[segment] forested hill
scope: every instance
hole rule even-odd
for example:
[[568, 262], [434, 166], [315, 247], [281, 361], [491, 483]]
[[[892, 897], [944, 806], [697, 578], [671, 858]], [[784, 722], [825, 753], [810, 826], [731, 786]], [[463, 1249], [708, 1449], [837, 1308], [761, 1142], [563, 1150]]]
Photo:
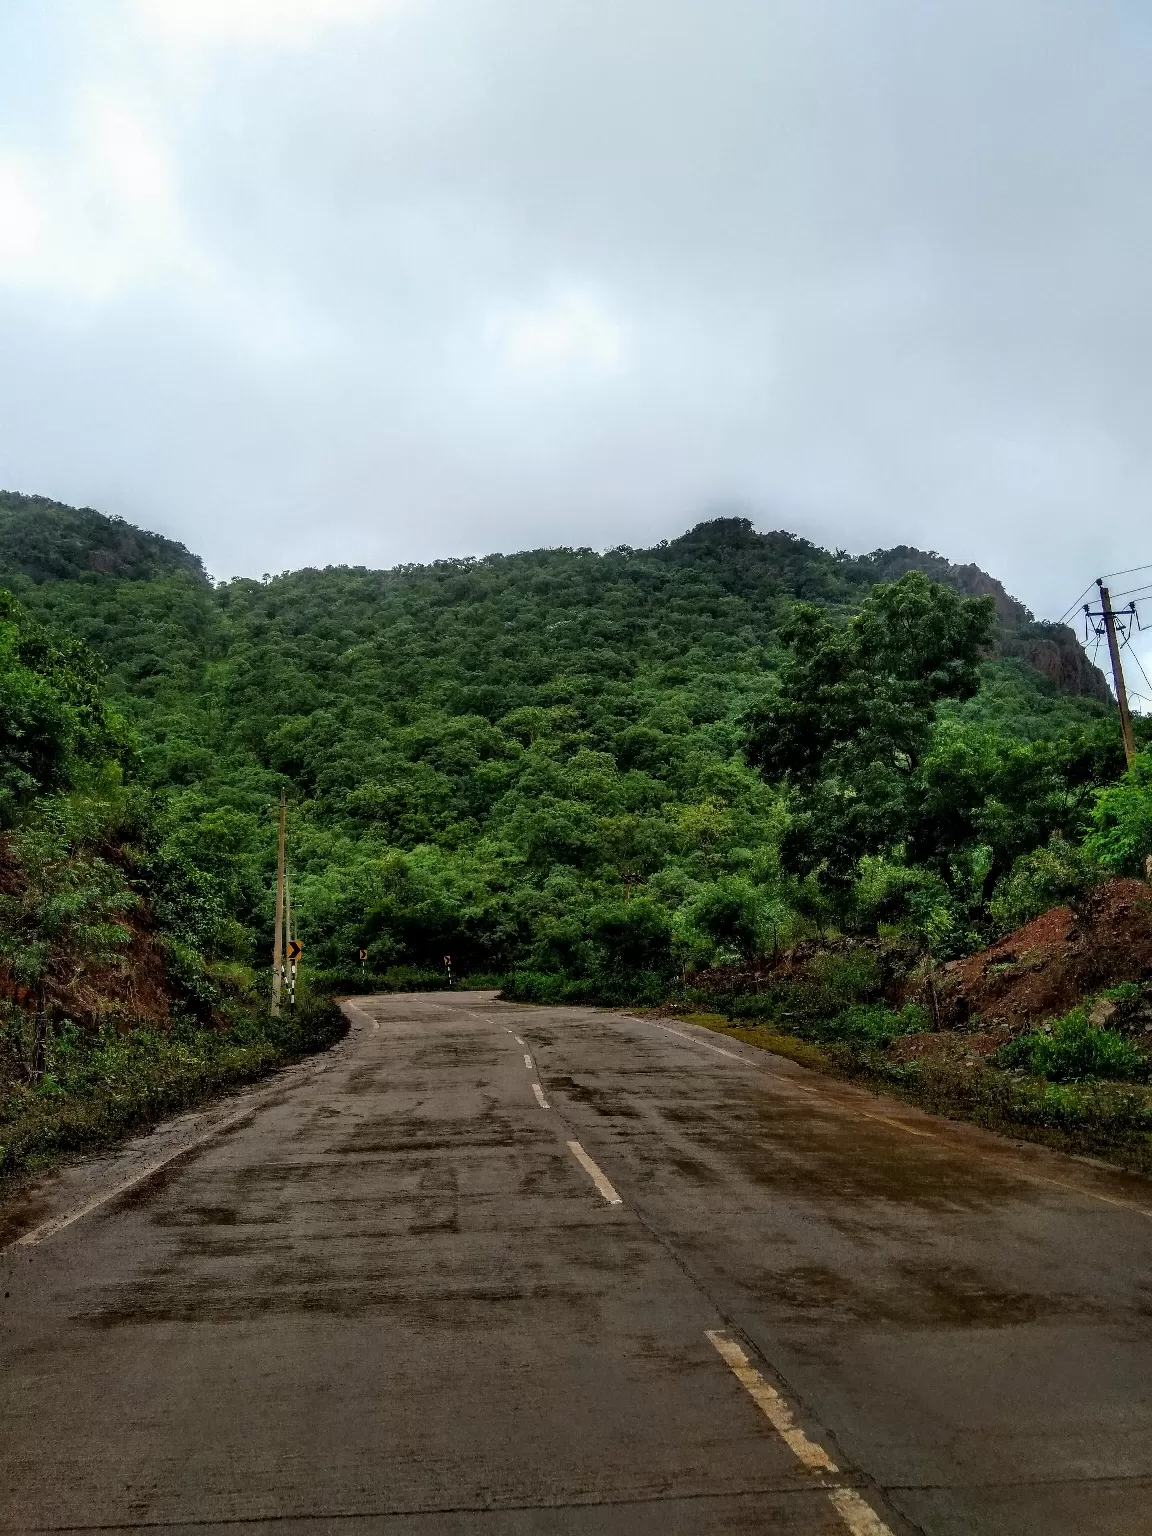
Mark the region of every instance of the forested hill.
[[180, 544], [89, 508], [73, 508], [42, 497], [0, 491], [0, 580], [39, 583], [52, 580], [75, 580], [90, 573], [139, 580], [185, 571], [202, 582], [208, 581], [201, 561]]
[[[337, 971], [366, 946], [374, 968], [433, 965], [449, 950], [474, 971], [528, 965], [547, 973], [578, 975], [594, 964], [626, 888], [635, 894], [626, 928], [652, 922], [652, 955], [638, 938], [637, 966], [673, 952], [705, 961], [725, 940], [701, 915], [729, 892], [763, 913], [812, 907], [780, 862], [789, 796], [747, 762], [748, 712], [768, 694], [785, 654], [779, 632], [798, 599], [844, 619], [881, 583], [917, 568], [961, 592], [985, 591], [996, 600], [995, 657], [983, 663], [980, 693], [936, 706], [935, 782], [915, 789], [924, 805], [947, 792], [949, 827], [931, 876], [983, 908], [1016, 859], [1057, 831], [1078, 833], [1091, 787], [1120, 772], [1111, 700], [1070, 631], [1037, 623], [988, 575], [908, 548], [856, 557], [826, 552], [786, 532], [758, 534], [745, 519], [717, 519], [650, 550], [555, 549], [378, 571], [339, 567], [209, 585], [195, 556], [164, 539], [30, 498], [0, 500], [0, 563], [20, 599], [42, 622], [86, 640], [107, 662], [109, 695], [136, 731], [135, 775], [150, 788], [164, 858], [195, 873], [202, 951], [242, 963], [266, 962], [274, 801], [286, 783], [292, 802], [295, 896], [310, 957]], [[976, 848], [987, 850], [978, 894], [949, 870]], [[900, 861], [897, 833], [883, 856]]]

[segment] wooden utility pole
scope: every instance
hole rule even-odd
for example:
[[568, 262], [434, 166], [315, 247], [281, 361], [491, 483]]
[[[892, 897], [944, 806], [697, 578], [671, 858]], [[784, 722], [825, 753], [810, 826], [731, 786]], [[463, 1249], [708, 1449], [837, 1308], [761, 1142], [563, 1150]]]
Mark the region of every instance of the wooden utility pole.
[[1097, 579], [1116, 695], [1119, 708], [1121, 728], [1128, 768], [1131, 768], [1136, 756], [1136, 747], [1116, 633], [1116, 625], [1108, 588], [1103, 585], [1103, 579]]
[[278, 862], [271, 1008], [272, 1016], [279, 1016], [284, 952], [285, 873], [286, 817], [286, 790], [282, 788], [279, 815]]

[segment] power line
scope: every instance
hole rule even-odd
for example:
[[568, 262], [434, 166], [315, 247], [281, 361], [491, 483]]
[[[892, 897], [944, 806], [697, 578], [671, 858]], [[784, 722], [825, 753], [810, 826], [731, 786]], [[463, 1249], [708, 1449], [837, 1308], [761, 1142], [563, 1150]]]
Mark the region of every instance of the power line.
[[[1129, 633], [1125, 638], [1122, 647], [1130, 650], [1132, 658], [1140, 670], [1146, 684], [1152, 689], [1152, 679], [1150, 679], [1140, 659], [1139, 655], [1131, 646], [1131, 634]], [[1143, 695], [1138, 696], [1142, 698], [1147, 697]]]
[[1147, 569], [1152, 569], [1152, 562], [1144, 565], [1115, 572], [1108, 573], [1099, 579], [1102, 581], [1107, 581], [1119, 576], [1129, 575]]
[[1092, 582], [1069, 607], [1061, 618], [1057, 623], [1064, 623], [1080, 605], [1083, 598], [1089, 594], [1095, 587], [1095, 582]]

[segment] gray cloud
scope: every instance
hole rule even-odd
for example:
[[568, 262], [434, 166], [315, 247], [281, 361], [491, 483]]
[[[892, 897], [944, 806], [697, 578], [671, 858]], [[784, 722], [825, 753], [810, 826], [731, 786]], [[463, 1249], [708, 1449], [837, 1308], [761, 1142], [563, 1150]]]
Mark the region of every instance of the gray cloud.
[[224, 4], [205, 0], [127, 0], [120, 7], [15, 0], [0, 25], [0, 483], [96, 504], [186, 539], [220, 575], [342, 559], [375, 563], [554, 542], [636, 543], [673, 533], [716, 498], [743, 498], [761, 521], [854, 549], [907, 541], [985, 564], [1039, 612], [1056, 616], [1095, 572], [1152, 558], [1144, 507], [1152, 490], [1148, 163], [1152, 110], [1152, 24], [1143, 8], [1121, 3], [859, 0], [534, 0]]

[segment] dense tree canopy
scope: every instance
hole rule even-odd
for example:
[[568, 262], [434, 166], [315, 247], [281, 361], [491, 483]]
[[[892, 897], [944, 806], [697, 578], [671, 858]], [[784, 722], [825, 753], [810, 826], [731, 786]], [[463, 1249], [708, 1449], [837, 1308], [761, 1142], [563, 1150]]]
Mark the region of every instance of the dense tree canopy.
[[276, 800], [288, 786], [294, 899], [311, 962], [350, 976], [364, 947], [373, 970], [435, 967], [451, 952], [459, 971], [504, 972], [515, 967], [607, 992], [657, 990], [678, 967], [753, 953], [813, 922], [913, 921], [916, 901], [946, 905], [959, 935], [992, 922], [990, 898], [1021, 856], [1087, 828], [1097, 789], [1124, 771], [1111, 709], [1097, 698], [1068, 696], [1008, 649], [1004, 616], [909, 567], [828, 553], [786, 533], [760, 535], [731, 517], [649, 550], [550, 550], [378, 572], [342, 567], [211, 586], [180, 560], [147, 579], [88, 571], [63, 580], [12, 577], [20, 598], [46, 626], [82, 639], [107, 665], [106, 697], [135, 730], [130, 773], [148, 805], [139, 882], [188, 950], [241, 964], [268, 964]]

